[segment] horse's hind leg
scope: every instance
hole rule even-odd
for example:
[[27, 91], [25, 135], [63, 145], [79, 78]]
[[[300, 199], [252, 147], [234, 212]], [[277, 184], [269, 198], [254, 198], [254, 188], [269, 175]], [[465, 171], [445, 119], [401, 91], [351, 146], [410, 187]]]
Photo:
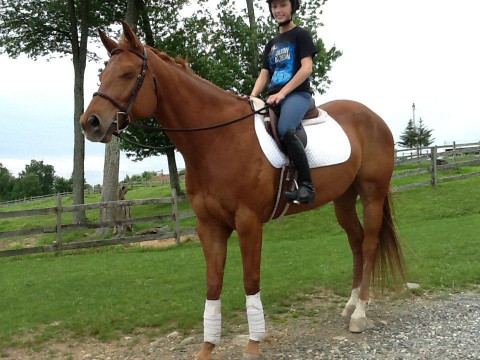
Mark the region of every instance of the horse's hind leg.
[[352, 291], [351, 296], [342, 313], [342, 316], [346, 317], [350, 317], [354, 311], [358, 302], [358, 297], [360, 286], [362, 279], [363, 263], [362, 246], [364, 234], [363, 229], [358, 217], [355, 206], [358, 193], [352, 186], [340, 197], [334, 201], [335, 213], [339, 224], [346, 232], [353, 256], [353, 272]]
[[362, 246], [363, 262], [363, 271], [359, 294], [359, 299], [356, 307], [351, 317], [349, 328], [351, 332], [362, 332], [368, 328], [368, 324], [365, 312], [369, 297], [369, 287], [371, 278], [375, 265], [379, 241], [379, 234], [383, 219], [383, 208], [385, 197], [388, 192], [388, 183], [386, 187], [377, 182], [363, 182], [360, 187], [360, 195], [363, 207], [364, 229], [364, 238]]
[[211, 354], [214, 348], [220, 342], [221, 324], [221, 311], [220, 296], [223, 284], [223, 279], [227, 250], [227, 240], [231, 234], [232, 230], [213, 221], [209, 221], [198, 219], [197, 225], [197, 229], [202, 245], [206, 262], [207, 298], [205, 305], [204, 320], [204, 341], [201, 351], [195, 355], [195, 359], [207, 360], [212, 359]]

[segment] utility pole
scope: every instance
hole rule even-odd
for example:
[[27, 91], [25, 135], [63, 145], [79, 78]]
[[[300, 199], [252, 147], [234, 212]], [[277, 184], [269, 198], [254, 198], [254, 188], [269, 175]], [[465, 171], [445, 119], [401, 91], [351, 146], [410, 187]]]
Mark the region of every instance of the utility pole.
[[412, 106], [412, 110], [413, 116], [412, 116], [414, 128], [416, 130], [415, 114], [415, 103], [413, 103]]
[[412, 106], [412, 116], [414, 128], [415, 135], [416, 149], [418, 161], [420, 161], [419, 141], [416, 125], [415, 116], [415, 103], [413, 103]]

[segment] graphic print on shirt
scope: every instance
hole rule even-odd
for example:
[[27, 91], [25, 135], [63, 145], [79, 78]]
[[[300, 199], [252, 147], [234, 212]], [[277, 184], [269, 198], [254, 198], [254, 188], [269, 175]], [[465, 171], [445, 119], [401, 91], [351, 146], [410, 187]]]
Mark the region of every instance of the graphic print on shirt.
[[273, 75], [270, 83], [269, 88], [281, 87], [290, 81], [293, 77], [295, 73], [295, 48], [294, 44], [286, 42], [288, 43], [281, 43], [273, 45], [270, 52], [269, 57], [269, 61], [270, 69], [272, 69]]

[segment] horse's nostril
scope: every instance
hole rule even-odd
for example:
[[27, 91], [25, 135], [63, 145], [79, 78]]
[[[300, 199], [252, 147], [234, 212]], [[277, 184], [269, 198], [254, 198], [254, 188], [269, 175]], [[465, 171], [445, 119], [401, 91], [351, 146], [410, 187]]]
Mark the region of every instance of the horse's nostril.
[[99, 118], [95, 115], [91, 115], [88, 119], [88, 123], [93, 129], [94, 130], [98, 129], [100, 126], [100, 122]]

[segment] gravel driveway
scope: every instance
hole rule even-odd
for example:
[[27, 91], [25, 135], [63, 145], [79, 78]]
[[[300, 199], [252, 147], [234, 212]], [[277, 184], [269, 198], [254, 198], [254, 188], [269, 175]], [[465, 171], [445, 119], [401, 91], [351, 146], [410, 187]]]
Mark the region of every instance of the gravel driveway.
[[[319, 292], [308, 296], [308, 300], [293, 304], [288, 313], [267, 320], [267, 336], [262, 347], [265, 359], [285, 360], [290, 359], [306, 360], [311, 359], [480, 359], [480, 292], [470, 292], [451, 294], [446, 293], [430, 295], [414, 296], [406, 299], [390, 300], [386, 298], [374, 301], [369, 306], [367, 314], [372, 321], [372, 328], [361, 334], [353, 334], [348, 331], [348, 321], [340, 316], [341, 307], [346, 299]], [[173, 333], [153, 341], [142, 335], [127, 336], [117, 341], [106, 343], [93, 339], [47, 344], [44, 349], [34, 352], [24, 349], [8, 352], [8, 358], [24, 359], [102, 359], [106, 360], [127, 359], [151, 359], [166, 360], [193, 359], [192, 355], [199, 349], [202, 337], [198, 331], [186, 336]], [[215, 352], [215, 359], [242, 359], [242, 350], [247, 338], [245, 325], [230, 327]]]

